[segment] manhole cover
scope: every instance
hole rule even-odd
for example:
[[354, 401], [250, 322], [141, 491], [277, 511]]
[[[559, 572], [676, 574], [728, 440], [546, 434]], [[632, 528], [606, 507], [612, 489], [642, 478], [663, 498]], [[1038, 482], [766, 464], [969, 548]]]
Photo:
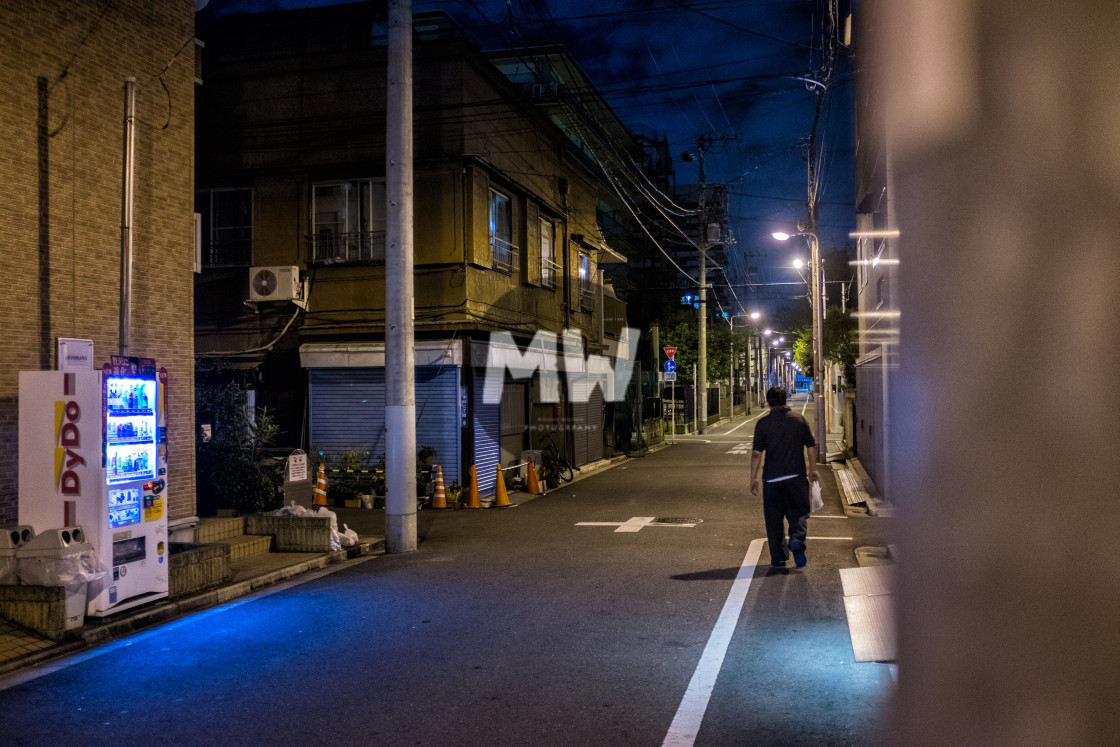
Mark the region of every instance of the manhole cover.
[[702, 523], [702, 519], [696, 518], [668, 517], [661, 517], [656, 519], [650, 523], [657, 524], [695, 524]]

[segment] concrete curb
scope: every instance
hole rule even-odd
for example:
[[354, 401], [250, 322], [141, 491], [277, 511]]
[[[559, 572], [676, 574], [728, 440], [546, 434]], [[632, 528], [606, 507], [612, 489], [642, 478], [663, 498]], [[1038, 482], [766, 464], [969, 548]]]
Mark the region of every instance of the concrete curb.
[[0, 663], [0, 676], [5, 676], [151, 627], [196, 612], [221, 605], [299, 575], [357, 558], [381, 555], [385, 553], [385, 539], [380, 537], [364, 537], [354, 546], [331, 552], [214, 589], [178, 599], [159, 602], [150, 607], [124, 612], [120, 618], [101, 623], [89, 623], [71, 632], [71, 637], [45, 649]]

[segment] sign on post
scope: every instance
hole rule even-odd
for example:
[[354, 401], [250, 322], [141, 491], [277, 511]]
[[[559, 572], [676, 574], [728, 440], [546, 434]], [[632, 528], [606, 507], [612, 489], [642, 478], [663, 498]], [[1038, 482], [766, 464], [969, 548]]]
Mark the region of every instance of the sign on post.
[[675, 346], [667, 346], [662, 348], [670, 362], [672, 361], [676, 352], [678, 348]]

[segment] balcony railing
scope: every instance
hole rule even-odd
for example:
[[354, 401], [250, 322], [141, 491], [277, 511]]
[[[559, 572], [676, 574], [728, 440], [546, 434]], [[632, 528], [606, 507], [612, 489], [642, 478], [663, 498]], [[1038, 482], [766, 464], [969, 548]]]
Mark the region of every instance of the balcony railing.
[[233, 240], [231, 241], [214, 241], [205, 243], [202, 248], [202, 264], [204, 268], [212, 269], [238, 267], [246, 267], [252, 264], [252, 240]]
[[517, 273], [519, 267], [519, 254], [516, 247], [509, 242], [495, 237], [491, 237], [492, 261], [492, 265], [493, 269], [509, 274]]
[[541, 285], [546, 288], [554, 289], [557, 284], [561, 269], [559, 264], [549, 259], [542, 258], [541, 267]]
[[371, 262], [376, 263], [385, 263], [385, 232], [361, 232], [339, 233], [322, 231], [307, 237], [309, 256], [312, 262], [323, 263]]

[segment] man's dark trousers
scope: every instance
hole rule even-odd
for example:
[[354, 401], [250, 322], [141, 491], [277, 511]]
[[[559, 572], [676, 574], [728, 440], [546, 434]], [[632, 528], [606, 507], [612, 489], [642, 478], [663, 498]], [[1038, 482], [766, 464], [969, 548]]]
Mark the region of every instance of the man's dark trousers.
[[809, 482], [807, 477], [798, 476], [772, 483], [763, 482], [763, 509], [771, 562], [776, 563], [787, 561], [788, 555], [785, 540], [785, 522], [789, 523], [789, 537], [805, 546], [807, 523], [810, 513]]

